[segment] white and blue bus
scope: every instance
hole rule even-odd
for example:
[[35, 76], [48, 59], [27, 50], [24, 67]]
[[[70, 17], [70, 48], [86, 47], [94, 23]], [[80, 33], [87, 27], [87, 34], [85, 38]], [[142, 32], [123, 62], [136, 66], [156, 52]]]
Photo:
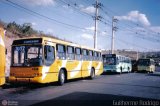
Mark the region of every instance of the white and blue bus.
[[104, 54], [102, 55], [103, 59], [103, 64], [104, 72], [116, 72], [120, 73], [125, 72], [131, 72], [132, 69], [131, 58], [125, 56], [113, 54]]

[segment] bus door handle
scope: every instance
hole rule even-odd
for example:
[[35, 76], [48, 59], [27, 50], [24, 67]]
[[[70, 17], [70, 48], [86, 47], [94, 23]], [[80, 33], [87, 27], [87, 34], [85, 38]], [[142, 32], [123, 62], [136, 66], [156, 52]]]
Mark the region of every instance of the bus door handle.
[[69, 60], [66, 62], [74, 62], [74, 60]]
[[58, 59], [57, 64], [60, 64], [60, 61]]

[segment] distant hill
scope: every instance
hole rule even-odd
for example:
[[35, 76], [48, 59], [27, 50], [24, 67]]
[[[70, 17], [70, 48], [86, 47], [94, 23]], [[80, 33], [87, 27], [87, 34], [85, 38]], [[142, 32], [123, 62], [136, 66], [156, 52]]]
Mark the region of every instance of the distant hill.
[[[123, 55], [129, 57], [133, 60], [135, 60], [139, 58], [151, 58], [155, 60], [157, 62], [155, 63], [160, 63], [160, 51], [158, 51], [152, 52], [154, 51], [150, 52], [139, 52], [131, 50], [115, 50], [115, 53], [121, 55]], [[103, 51], [101, 52], [105, 54], [106, 52], [108, 54], [112, 52], [110, 50], [104, 51], [106, 50]]]

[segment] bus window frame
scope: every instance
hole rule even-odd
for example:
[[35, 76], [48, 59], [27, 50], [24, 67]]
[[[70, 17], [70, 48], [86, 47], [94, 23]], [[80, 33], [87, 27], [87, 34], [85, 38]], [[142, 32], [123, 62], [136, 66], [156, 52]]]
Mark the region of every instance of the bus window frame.
[[[82, 49], [79, 47], [75, 47], [75, 60], [82, 60]], [[80, 53], [77, 53], [78, 48], [80, 51]]]
[[[82, 56], [83, 60], [88, 61], [89, 61], [89, 57], [88, 59], [89, 56], [88, 51], [90, 50], [86, 49], [82, 49]], [[84, 54], [84, 51], [86, 51], [86, 54]]]
[[[54, 62], [56, 58], [55, 58], [55, 47], [51, 45], [44, 45], [43, 49], [44, 47], [44, 54], [43, 52], [44, 56], [43, 59], [44, 57], [44, 65], [49, 66], [51, 66]], [[53, 57], [54, 59], [51, 61], [49, 61], [51, 62], [46, 64], [46, 58], [45, 47], [48, 46], [53, 48], [53, 52], [54, 54], [51, 56], [48, 57]]]
[[88, 50], [88, 56], [90, 61], [93, 61], [93, 51], [92, 50]]
[[[66, 53], [67, 49], [66, 51], [66, 45], [60, 44], [57, 43], [56, 46], [56, 52], [57, 50], [56, 54], [57, 52], [56, 57], [58, 57], [58, 59], [65, 60], [66, 60]], [[59, 51], [58, 46], [63, 46], [64, 50], [63, 52]], [[62, 55], [62, 56], [61, 57], [61, 55]]]
[[[68, 60], [75, 60], [75, 47], [71, 46], [70, 46], [65, 47], [67, 48], [66, 56]], [[68, 49], [69, 51], [69, 48], [72, 48], [72, 53], [69, 53]]]

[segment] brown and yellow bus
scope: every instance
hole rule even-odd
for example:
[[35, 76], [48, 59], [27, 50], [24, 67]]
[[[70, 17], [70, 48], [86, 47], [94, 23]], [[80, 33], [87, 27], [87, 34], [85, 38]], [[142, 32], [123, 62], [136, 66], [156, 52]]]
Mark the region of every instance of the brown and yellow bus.
[[12, 46], [11, 60], [10, 75], [9, 81], [14, 83], [23, 82], [44, 83], [48, 83], [58, 81], [60, 85], [63, 85], [67, 80], [72, 79], [86, 77], [90, 77], [91, 79], [95, 77], [95, 75], [100, 75], [103, 71], [103, 66], [101, 54], [101, 51], [87, 47], [82, 46], [72, 43], [52, 38], [48, 37], [38, 37], [34, 38], [28, 38], [24, 39], [14, 40]]
[[143, 71], [150, 72], [154, 72], [155, 70], [155, 64], [153, 59], [148, 59], [150, 58], [146, 59], [140, 59], [139, 58], [138, 63], [137, 67], [138, 65], [138, 70], [136, 71]]
[[5, 67], [6, 62], [5, 57], [5, 46], [4, 41], [5, 31], [1, 26], [0, 29], [0, 85], [3, 85], [5, 82], [5, 68], [6, 66]]

